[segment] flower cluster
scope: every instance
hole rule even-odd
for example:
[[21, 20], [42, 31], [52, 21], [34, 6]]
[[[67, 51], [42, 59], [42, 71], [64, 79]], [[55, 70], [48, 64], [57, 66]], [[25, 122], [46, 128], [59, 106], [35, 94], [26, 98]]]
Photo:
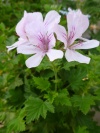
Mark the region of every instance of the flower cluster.
[[[28, 54], [33, 54], [33, 56], [32, 56], [26, 60], [26, 66], [29, 68], [35, 67], [39, 65], [44, 57], [46, 55], [47, 55], [50, 61], [54, 61], [55, 59], [59, 59], [63, 58], [63, 52], [60, 50], [54, 49], [54, 48], [56, 44], [56, 39], [54, 35], [54, 33], [55, 33], [58, 40], [64, 43], [65, 57], [66, 58], [68, 62], [73, 61], [77, 61], [81, 63], [87, 63], [87, 65], [90, 61], [90, 58], [83, 55], [76, 51], [78, 49], [88, 49], [93, 48], [99, 46], [99, 41], [95, 40], [89, 40], [82, 38], [82, 34], [86, 31], [89, 25], [88, 15], [83, 15], [81, 11], [79, 10], [74, 11], [74, 10], [69, 9], [69, 11], [66, 16], [68, 28], [68, 33], [66, 30], [63, 26], [59, 25], [60, 20], [61, 16], [55, 11], [53, 10], [47, 13], [44, 20], [42, 15], [40, 12], [28, 13], [25, 11], [23, 17], [17, 25], [16, 28], [16, 32], [19, 37], [19, 40], [11, 46], [7, 46], [8, 50], [9, 51], [15, 48], [17, 48], [17, 53]], [[77, 39], [80, 41], [75, 41]]]

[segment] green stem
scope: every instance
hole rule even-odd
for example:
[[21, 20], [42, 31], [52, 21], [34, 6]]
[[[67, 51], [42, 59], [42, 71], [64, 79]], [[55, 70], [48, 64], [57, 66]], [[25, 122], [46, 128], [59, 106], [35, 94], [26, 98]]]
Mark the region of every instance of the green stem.
[[[56, 70], [54, 71], [55, 77], [55, 81], [57, 81], [57, 74]], [[55, 82], [55, 91], [57, 91], [57, 82]]]
[[57, 91], [57, 71], [55, 66], [52, 61], [52, 67], [54, 72], [55, 78], [55, 91]]

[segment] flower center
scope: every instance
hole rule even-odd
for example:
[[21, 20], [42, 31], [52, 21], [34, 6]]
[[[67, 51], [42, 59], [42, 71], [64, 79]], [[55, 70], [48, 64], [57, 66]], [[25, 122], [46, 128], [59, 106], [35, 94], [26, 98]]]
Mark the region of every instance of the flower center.
[[50, 41], [51, 37], [52, 34], [46, 35], [48, 34], [44, 35], [40, 33], [41, 34], [37, 37], [39, 37], [39, 41], [38, 48], [40, 48], [45, 54], [49, 49], [49, 43], [51, 40]]
[[72, 30], [70, 32], [68, 36], [67, 43], [69, 47], [71, 44], [71, 42], [75, 35], [75, 28], [76, 27], [72, 26]]

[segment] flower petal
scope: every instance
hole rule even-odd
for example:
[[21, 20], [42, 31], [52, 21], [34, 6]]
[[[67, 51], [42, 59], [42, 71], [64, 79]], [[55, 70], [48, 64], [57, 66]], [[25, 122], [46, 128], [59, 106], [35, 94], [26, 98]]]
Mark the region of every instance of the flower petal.
[[27, 14], [26, 10], [25, 12], [24, 10], [24, 16], [23, 17], [18, 23], [16, 27], [16, 31], [17, 35], [24, 39], [26, 39], [26, 35], [24, 30], [25, 22]]
[[59, 25], [55, 25], [54, 28], [54, 32], [56, 33], [57, 37], [57, 39], [64, 43], [66, 48], [67, 42], [67, 34], [66, 30], [63, 26]]
[[19, 40], [17, 43], [16, 41], [13, 45], [9, 46], [5, 46], [8, 48], [8, 52], [16, 48], [17, 48], [17, 47], [19, 43]]
[[25, 63], [26, 63], [26, 65], [28, 68], [37, 67], [41, 62], [44, 56], [45, 55], [41, 53], [37, 53], [39, 54], [36, 54], [27, 59]]
[[19, 39], [19, 40], [12, 45], [10, 46], [5, 46], [8, 48], [8, 52], [14, 49], [23, 44], [27, 44], [28, 43], [27, 40], [20, 38]]
[[46, 30], [44, 26], [43, 22], [37, 21], [39, 22], [32, 22], [26, 25], [25, 30], [28, 36], [29, 41], [34, 45], [38, 45], [40, 43], [41, 37], [42, 39], [45, 34], [46, 34]]
[[80, 10], [74, 11], [75, 10], [70, 10], [68, 14], [67, 15], [68, 30], [68, 36], [69, 40], [68, 40], [70, 45], [71, 44], [73, 43], [75, 39], [80, 38], [84, 32], [85, 32], [89, 25], [88, 15], [87, 17], [87, 15], [83, 15], [81, 11]]
[[47, 53], [48, 58], [49, 56], [50, 61], [54, 61], [54, 60], [59, 58], [63, 58], [63, 52], [60, 50], [50, 49]]
[[21, 45], [23, 46], [19, 46], [17, 49], [17, 53], [28, 54], [33, 54], [37, 53], [36, 48], [35, 46], [31, 45]]
[[20, 37], [25, 39], [26, 37], [25, 26], [31, 22], [34, 21], [39, 21], [43, 22], [43, 18], [41, 13], [40, 12], [28, 13], [25, 11], [24, 12], [24, 16], [23, 17], [17, 25], [16, 27], [16, 31], [17, 33]]
[[90, 49], [96, 47], [100, 46], [99, 45], [99, 41], [95, 40], [89, 40], [86, 42], [84, 42], [73, 45], [72, 46], [71, 48], [74, 49]]
[[49, 45], [49, 49], [53, 48], [55, 45], [56, 44], [56, 40], [53, 33], [51, 34], [47, 34], [47, 39], [49, 40], [49, 44], [47, 45]]
[[59, 23], [60, 21], [60, 17], [61, 17], [56, 11], [52, 10], [53, 11], [49, 11], [46, 16], [44, 22], [45, 26], [49, 29], [47, 30], [52, 30], [52, 29], [54, 25]]
[[66, 54], [65, 52], [65, 56], [68, 62], [75, 61], [82, 63], [84, 63], [89, 64], [90, 60], [90, 58], [83, 55], [73, 50], [67, 49]]

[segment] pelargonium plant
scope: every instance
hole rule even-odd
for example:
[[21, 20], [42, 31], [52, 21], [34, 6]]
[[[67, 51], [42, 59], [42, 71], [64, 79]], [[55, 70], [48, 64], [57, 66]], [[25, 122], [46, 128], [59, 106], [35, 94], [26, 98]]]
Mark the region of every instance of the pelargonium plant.
[[[77, 61], [81, 63], [88, 63], [90, 62], [90, 58], [88, 57], [86, 57], [79, 53], [74, 50], [81, 49], [88, 49], [93, 48], [99, 46], [99, 41], [95, 40], [89, 40], [82, 38], [82, 34], [86, 31], [89, 25], [89, 21], [87, 16], [82, 14], [80, 10], [74, 11], [70, 9], [70, 10], [66, 16], [68, 28], [68, 34], [67, 32], [63, 26], [59, 25], [60, 20], [61, 16], [55, 11], [51, 11], [48, 13], [47, 14], [44, 20], [43, 19], [42, 15], [40, 12], [28, 13], [25, 10], [24, 15], [24, 16], [21, 20], [17, 25], [16, 28], [16, 32], [19, 37], [19, 39], [16, 43], [11, 46], [8, 46], [8, 51], [13, 50], [11, 49], [17, 48], [17, 53], [28, 54], [35, 54], [26, 60], [26, 66], [29, 68], [35, 67], [39, 65], [46, 54], [49, 57], [50, 61], [54, 61], [56, 59], [63, 58], [63, 52], [60, 50], [54, 49], [54, 48], [56, 44], [56, 39], [54, 35], [55, 32], [57, 36], [57, 39], [64, 43], [64, 49], [66, 50], [65, 54], [65, 58], [66, 58], [68, 62], [73, 61]], [[76, 39], [80, 39], [80, 41], [76, 42], [75, 41]]]
[[[69, 131], [67, 132], [71, 133], [88, 133], [89, 127], [86, 125], [81, 128], [76, 119], [76, 118], [85, 116], [91, 109], [91, 105], [94, 105], [96, 99], [94, 97], [90, 92], [88, 93], [88, 89], [84, 91], [84, 89], [80, 86], [83, 85], [86, 87], [87, 82], [83, 81], [88, 74], [86, 72], [85, 77], [77, 75], [80, 71], [80, 68], [78, 66], [78, 73], [73, 69], [68, 73], [68, 67], [73, 66], [77, 63], [84, 63], [89, 64], [91, 58], [81, 54], [85, 51], [80, 51], [80, 49], [89, 49], [94, 48], [99, 46], [99, 41], [95, 40], [89, 40], [82, 37], [83, 33], [88, 29], [89, 25], [89, 20], [88, 16], [83, 14], [80, 10], [73, 10], [69, 9], [68, 13], [66, 14], [67, 26], [66, 28], [60, 24], [61, 15], [57, 12], [53, 10], [47, 13], [44, 20], [41, 12], [28, 13], [25, 11], [23, 17], [17, 25], [16, 28], [16, 32], [19, 38], [17, 42], [10, 46], [7, 45], [8, 51], [12, 50], [16, 48], [18, 54], [31, 55], [25, 62], [27, 67], [32, 69], [31, 74], [28, 74], [27, 80], [32, 80], [27, 84], [30, 84], [32, 93], [27, 97], [22, 106], [19, 114], [15, 121], [20, 119], [23, 127], [19, 129], [19, 127], [14, 121], [8, 125], [8, 131], [15, 131], [13, 130], [21, 131], [30, 130], [29, 127], [33, 128], [32, 131], [38, 133], [42, 132], [45, 133], [57, 133]], [[71, 83], [73, 79], [77, 81], [72, 83]], [[76, 82], [80, 82], [78, 87]], [[30, 127], [28, 124], [31, 122]], [[9, 129], [12, 128], [12, 130]]]

